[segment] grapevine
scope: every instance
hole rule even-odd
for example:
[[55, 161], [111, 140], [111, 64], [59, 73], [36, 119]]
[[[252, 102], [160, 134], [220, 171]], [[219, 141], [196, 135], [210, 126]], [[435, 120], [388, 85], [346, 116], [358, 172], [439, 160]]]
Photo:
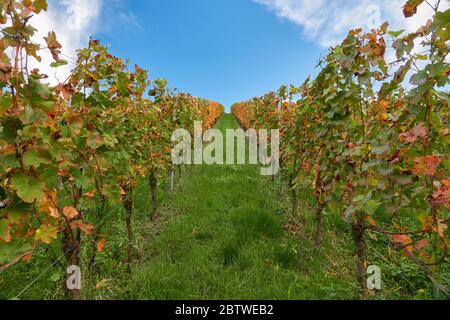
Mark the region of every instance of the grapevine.
[[[245, 128], [282, 128], [281, 155], [284, 171], [288, 172], [293, 193], [293, 213], [298, 217], [297, 189], [312, 190], [316, 203], [315, 221], [316, 225], [315, 244], [320, 249], [323, 239], [323, 211], [340, 214], [351, 225], [357, 259], [356, 275], [361, 291], [366, 290], [367, 245], [368, 237], [380, 234], [387, 237], [391, 245], [419, 264], [431, 280], [433, 271], [447, 261], [449, 242], [448, 232], [450, 201], [449, 192], [449, 98], [448, 91], [450, 66], [448, 62], [449, 42], [448, 25], [450, 10], [439, 11], [439, 2], [434, 9], [434, 17], [413, 34], [391, 31], [387, 22], [378, 29], [365, 33], [360, 29], [352, 30], [341, 44], [331, 49], [328, 55], [319, 63], [320, 71], [314, 80], [309, 79], [300, 87], [281, 87], [277, 93], [271, 92], [262, 97], [235, 104], [231, 110]], [[404, 8], [405, 17], [413, 16], [424, 1], [408, 1]], [[397, 61], [388, 62], [386, 58], [387, 51], [395, 52]]]

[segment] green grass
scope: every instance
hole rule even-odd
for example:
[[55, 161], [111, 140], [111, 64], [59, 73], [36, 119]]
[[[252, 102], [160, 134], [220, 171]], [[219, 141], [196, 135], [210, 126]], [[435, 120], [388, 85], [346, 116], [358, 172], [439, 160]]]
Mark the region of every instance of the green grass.
[[[143, 258], [134, 268], [133, 274], [126, 290], [115, 297], [130, 299], [295, 299], [354, 298], [356, 292], [349, 275], [325, 278], [331, 264], [327, 258], [314, 252], [309, 239], [301, 241], [284, 229], [290, 210], [284, 206], [288, 199], [278, 196], [278, 187], [271, 179], [260, 175], [258, 166], [212, 165], [189, 167], [179, 189], [170, 200], [170, 207], [163, 213], [164, 225], [155, 237], [148, 240]], [[218, 129], [237, 128], [237, 123], [231, 115], [224, 115], [217, 125]]]
[[[176, 189], [172, 195], [166, 195], [164, 181], [159, 186], [159, 219], [155, 225], [150, 222], [149, 214], [151, 204], [148, 187], [144, 180], [134, 195], [134, 262], [131, 276], [127, 272], [124, 253], [127, 243], [123, 219], [123, 210], [119, 208], [112, 212], [108, 225], [102, 230], [107, 240], [105, 251], [98, 255], [91, 277], [84, 267], [83, 298], [89, 299], [359, 299], [354, 276], [355, 261], [353, 244], [348, 226], [338, 215], [325, 211], [325, 229], [323, 249], [318, 250], [313, 247], [314, 223], [313, 198], [307, 191], [300, 192], [301, 217], [291, 217], [290, 195], [279, 193], [279, 180], [260, 176], [260, 166], [240, 165], [199, 165], [183, 167], [181, 178], [177, 175]], [[39, 250], [30, 264], [20, 264], [0, 275], [0, 299], [12, 299], [41, 274], [41, 278], [20, 295], [20, 299], [64, 299], [64, 270], [56, 266], [47, 270], [54, 260], [50, 254]], [[383, 273], [383, 289], [368, 297], [374, 299], [434, 298], [432, 288], [420, 271], [399, 254], [386, 251], [386, 244], [370, 241], [368, 263], [380, 265]], [[231, 115], [224, 115], [215, 127], [223, 130], [237, 128], [238, 124]], [[89, 247], [84, 247], [83, 262], [88, 255]], [[58, 243], [54, 249], [58, 253]]]

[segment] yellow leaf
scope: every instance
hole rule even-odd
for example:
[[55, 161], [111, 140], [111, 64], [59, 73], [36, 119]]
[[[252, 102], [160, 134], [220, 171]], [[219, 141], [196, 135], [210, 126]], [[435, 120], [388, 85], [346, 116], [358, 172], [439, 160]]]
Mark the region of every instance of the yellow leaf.
[[40, 241], [44, 242], [42, 243], [50, 244], [52, 241], [57, 239], [57, 227], [56, 227], [52, 225], [43, 225], [38, 229], [36, 231], [35, 236], [35, 240]]
[[59, 213], [57, 208], [53, 207], [51, 208], [50, 209], [50, 216], [56, 219], [60, 218], [59, 217]]
[[433, 226], [433, 231], [437, 233], [441, 238], [443, 238], [445, 237], [445, 233], [448, 227], [447, 225], [442, 222], [442, 220], [439, 220], [436, 225]]
[[56, 202], [56, 192], [52, 191], [50, 191], [45, 194], [45, 195], [41, 200], [39, 204], [39, 211], [43, 213], [47, 214], [57, 219], [59, 216], [58, 210], [55, 206]]
[[368, 215], [366, 218], [366, 221], [372, 226], [376, 227], [377, 225], [376, 221], [374, 220], [372, 216]]

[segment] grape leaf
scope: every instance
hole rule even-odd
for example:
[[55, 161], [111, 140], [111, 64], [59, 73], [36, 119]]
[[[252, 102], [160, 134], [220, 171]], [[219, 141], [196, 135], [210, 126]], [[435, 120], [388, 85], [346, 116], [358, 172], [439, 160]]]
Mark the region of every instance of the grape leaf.
[[32, 166], [36, 168], [37, 168], [42, 164], [48, 164], [51, 162], [43, 156], [39, 154], [35, 151], [28, 151], [24, 156], [24, 162], [25, 166], [29, 167]]
[[417, 7], [422, 4], [425, 0], [409, 0], [405, 5], [403, 11], [405, 17], [408, 18], [414, 16], [417, 12]]
[[432, 177], [435, 176], [436, 172], [437, 169], [440, 164], [441, 161], [439, 157], [435, 156], [428, 156], [424, 157], [419, 157], [415, 159], [415, 165], [413, 171], [414, 174], [419, 175], [423, 175]]
[[103, 252], [104, 248], [106, 244], [106, 240], [104, 239], [103, 239], [99, 241], [97, 245], [97, 248], [99, 253]]
[[40, 201], [44, 196], [44, 187], [45, 187], [44, 183], [40, 181], [35, 178], [27, 176], [23, 174], [20, 174], [13, 177], [11, 181], [11, 186], [16, 190], [19, 197], [24, 201], [28, 203], [32, 203], [36, 200]]
[[69, 207], [67, 206], [63, 208], [63, 212], [64, 216], [71, 220], [75, 218], [79, 215], [79, 213], [77, 209], [73, 207]]
[[0, 240], [2, 240], [6, 242], [10, 242], [11, 240], [10, 230], [9, 221], [5, 219], [0, 219]]
[[57, 239], [57, 235], [58, 231], [57, 227], [52, 225], [42, 225], [41, 227], [36, 230], [35, 236], [35, 240], [40, 241], [44, 242], [42, 243], [50, 244], [52, 241]]
[[58, 62], [60, 60], [59, 58], [59, 54], [61, 54], [61, 50], [62, 46], [57, 40], [56, 33], [52, 31], [48, 33], [47, 37], [44, 37], [45, 42], [46, 41], [48, 49], [50, 50], [54, 60]]

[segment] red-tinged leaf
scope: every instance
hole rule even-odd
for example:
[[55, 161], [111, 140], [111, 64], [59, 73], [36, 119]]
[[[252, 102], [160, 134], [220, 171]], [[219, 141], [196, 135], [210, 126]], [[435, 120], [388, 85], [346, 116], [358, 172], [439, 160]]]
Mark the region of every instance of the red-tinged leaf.
[[400, 162], [404, 152], [402, 150], [398, 150], [394, 155], [389, 161], [391, 164], [396, 164]]
[[413, 242], [411, 238], [407, 235], [402, 234], [400, 235], [393, 235], [392, 238], [394, 242], [400, 245], [404, 249], [406, 253], [411, 254], [413, 253], [414, 249], [414, 248], [412, 245]]
[[399, 234], [397, 235], [393, 235], [392, 237], [393, 241], [399, 244], [405, 245], [409, 244], [413, 242], [410, 236], [403, 234]]
[[16, 147], [14, 145], [10, 144], [11, 145], [0, 146], [0, 155], [7, 155], [14, 154], [16, 151]]
[[70, 83], [66, 83], [68, 84], [59, 84], [56, 88], [57, 91], [62, 94], [62, 95], [65, 100], [69, 100], [76, 92], [76, 88]]
[[447, 180], [442, 181], [442, 187], [434, 192], [432, 201], [433, 205], [446, 205], [450, 210], [450, 179], [445, 179]]
[[83, 232], [88, 235], [92, 233], [94, 230], [94, 226], [91, 224], [84, 223], [84, 222], [80, 220], [76, 220], [71, 223], [71, 228], [78, 229], [79, 229]]
[[415, 165], [413, 171], [414, 174], [419, 175], [423, 175], [431, 177], [435, 176], [437, 168], [438, 168], [441, 162], [440, 158], [436, 156], [427, 156], [425, 157], [420, 157], [415, 159]]
[[93, 191], [85, 193], [84, 196], [90, 199], [93, 199], [96, 193], [96, 192], [95, 188]]
[[0, 82], [6, 82], [10, 80], [12, 76], [12, 69], [13, 69], [11, 65], [5, 63], [0, 61]]
[[426, 247], [428, 245], [429, 241], [425, 239], [418, 241], [416, 245], [415, 246], [416, 251], [420, 251]]
[[412, 129], [406, 132], [399, 135], [399, 138], [400, 142], [412, 143], [416, 142], [419, 138], [423, 138], [427, 137], [428, 133], [428, 128], [425, 127], [423, 123], [420, 123]]
[[440, 189], [434, 192], [433, 195], [433, 205], [443, 205], [443, 204], [448, 206], [450, 202], [450, 190], [446, 188], [440, 188]]
[[33, 252], [28, 252], [30, 253], [26, 253], [22, 258], [22, 261], [26, 263], [30, 262], [31, 259], [33, 255]]
[[104, 248], [106, 244], [106, 240], [104, 239], [100, 240], [97, 244], [97, 249], [99, 253], [103, 252]]
[[61, 50], [59, 50], [63, 47], [61, 45], [57, 40], [56, 33], [52, 31], [53, 32], [49, 32], [47, 37], [44, 37], [45, 42], [46, 41], [48, 49], [49, 49], [55, 61], [59, 61], [59, 54], [61, 54]]
[[418, 6], [422, 4], [425, 0], [408, 0], [403, 9], [403, 13], [406, 18], [414, 16], [417, 12], [417, 10]]

